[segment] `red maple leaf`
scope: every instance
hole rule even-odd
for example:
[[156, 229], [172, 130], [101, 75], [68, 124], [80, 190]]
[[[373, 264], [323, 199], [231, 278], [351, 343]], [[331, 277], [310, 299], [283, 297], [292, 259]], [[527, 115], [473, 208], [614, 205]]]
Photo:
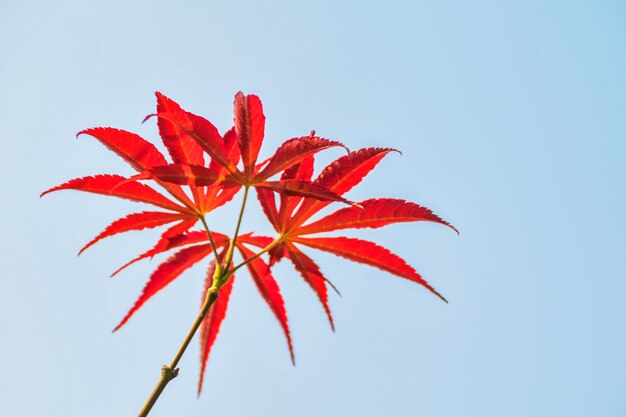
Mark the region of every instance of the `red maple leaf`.
[[[164, 95], [157, 93], [157, 109], [156, 116], [160, 136], [171, 158], [171, 163], [150, 143], [134, 133], [112, 128], [100, 127], [78, 132], [94, 137], [126, 161], [138, 173], [130, 177], [106, 174], [73, 179], [41, 194], [64, 189], [71, 189], [116, 197], [156, 206], [159, 210], [134, 213], [116, 220], [81, 249], [80, 253], [103, 238], [128, 231], [170, 225], [154, 246], [120, 267], [113, 275], [137, 261], [174, 251], [151, 275], [140, 296], [115, 329], [119, 329], [152, 297], [194, 265], [213, 253], [206, 275], [202, 309], [196, 323], [200, 330], [201, 369], [198, 393], [202, 390], [203, 377], [210, 352], [226, 314], [236, 271], [246, 266], [257, 288], [284, 332], [292, 362], [294, 362], [293, 346], [284, 301], [271, 267], [286, 256], [319, 298], [334, 330], [334, 323], [328, 303], [328, 281], [318, 266], [300, 247], [307, 246], [375, 267], [423, 285], [445, 301], [417, 272], [400, 257], [373, 242], [349, 237], [310, 237], [315, 234], [353, 228], [377, 228], [400, 222], [425, 221], [437, 222], [456, 229], [426, 208], [400, 199], [381, 198], [352, 203], [342, 197], [366, 176], [392, 148], [368, 148], [348, 153], [330, 164], [312, 181], [315, 154], [326, 149], [343, 145], [338, 142], [311, 135], [289, 139], [280, 146], [270, 158], [257, 163], [265, 131], [265, 116], [258, 96], [237, 93], [234, 103], [234, 126], [222, 136], [211, 122], [182, 108]], [[249, 188], [255, 188], [263, 211], [278, 234], [275, 238], [238, 233]], [[235, 233], [231, 237], [209, 230], [205, 215], [230, 201], [242, 187], [244, 196]], [[334, 201], [350, 204], [316, 221], [310, 221], [315, 214]], [[235, 266], [232, 255], [235, 248], [241, 254], [242, 262]], [[190, 231], [199, 219], [206, 230]], [[163, 189], [165, 194], [142, 182], [148, 180]], [[252, 247], [262, 248], [255, 252]]]
[[[303, 196], [326, 201], [338, 201], [349, 204], [351, 203], [333, 192], [318, 184], [293, 178], [270, 181], [270, 178], [297, 164], [305, 158], [322, 150], [343, 145], [339, 142], [326, 139], [312, 135], [293, 138], [284, 142], [271, 157], [257, 165], [257, 161], [265, 130], [265, 117], [260, 99], [254, 95], [245, 95], [240, 92], [235, 96], [234, 109], [234, 118], [235, 126], [225, 136], [232, 135], [237, 141], [241, 155], [242, 165], [241, 169], [229, 157], [217, 129], [208, 120], [172, 105], [167, 112], [158, 111], [154, 116], [171, 123], [180, 129], [186, 137], [192, 138], [212, 159], [214, 165], [207, 167], [188, 161], [149, 167], [134, 179], [157, 179], [161, 181], [181, 185], [190, 185], [223, 188], [238, 187], [267, 189], [281, 194]], [[160, 99], [172, 101], [158, 93]]]
[[[140, 182], [117, 175], [105, 174], [74, 179], [45, 191], [42, 195], [59, 190], [70, 189], [117, 197], [138, 202], [147, 203], [169, 211], [154, 211], [135, 213], [115, 221], [80, 250], [79, 254], [103, 238], [129, 231], [156, 227], [176, 222], [178, 223], [163, 233], [163, 237], [174, 236], [182, 233], [189, 229], [207, 213], [223, 205], [232, 199], [240, 187], [235, 186], [226, 188], [205, 187], [188, 184], [190, 199], [181, 186], [154, 178], [157, 184], [171, 196], [167, 197], [153, 188]], [[108, 127], [97, 127], [79, 132], [76, 136], [87, 135], [95, 138], [123, 159], [136, 171], [143, 173], [152, 168], [169, 164], [163, 154], [152, 144], [136, 134], [126, 131]], [[161, 117], [158, 122], [159, 133], [173, 161], [184, 164], [204, 164], [204, 154], [202, 148], [181, 129], [177, 125]], [[227, 134], [221, 142], [225, 157], [233, 164], [237, 164], [241, 156], [234, 136]], [[180, 107], [162, 95], [157, 94], [157, 111], [164, 114], [180, 111]], [[208, 164], [214, 172], [220, 172], [221, 168], [213, 163]]]
[[[327, 314], [330, 324], [334, 328], [333, 320], [328, 304], [327, 284], [330, 282], [324, 277], [316, 263], [299, 249], [297, 245], [302, 245], [331, 253], [353, 261], [373, 266], [422, 285], [446, 302], [446, 299], [429, 284], [403, 259], [385, 248], [366, 240], [344, 237], [308, 237], [314, 234], [352, 228], [379, 228], [393, 223], [421, 221], [428, 221], [443, 224], [458, 232], [455, 228], [425, 207], [399, 199], [383, 198], [364, 200], [351, 207], [342, 208], [316, 221], [307, 224], [308, 220], [323, 208], [327, 206], [329, 202], [307, 198], [281, 195], [278, 208], [273, 194], [259, 189], [258, 197], [264, 212], [278, 234], [270, 251], [272, 265], [283, 257], [287, 257], [293, 264], [296, 269], [317, 295]], [[383, 157], [394, 150], [389, 148], [364, 148], [341, 157], [326, 167], [313, 182], [341, 196], [358, 184], [378, 163]], [[307, 181], [312, 178], [314, 157], [310, 155], [297, 165], [285, 171], [281, 179], [295, 178]], [[262, 247], [264, 243], [248, 240], [247, 243]]]
[[[268, 219], [278, 233], [278, 237], [274, 238], [249, 234], [239, 236], [237, 243], [244, 259], [255, 259], [247, 264], [260, 291], [270, 306], [285, 333], [292, 361], [294, 361], [293, 347], [280, 291], [271, 274], [271, 266], [284, 257], [288, 258], [302, 277], [317, 295], [326, 313], [332, 329], [334, 330], [334, 322], [328, 303], [328, 286], [334, 287], [311, 258], [301, 251], [298, 246], [302, 245], [335, 254], [353, 261], [373, 266], [424, 286], [444, 301], [448, 301], [429, 284], [403, 259], [385, 248], [367, 240], [344, 237], [307, 237], [314, 234], [352, 228], [378, 228], [395, 223], [405, 222], [428, 221], [446, 225], [458, 233], [457, 229], [426, 208], [417, 204], [398, 199], [384, 198], [365, 200], [353, 206], [340, 209], [316, 221], [307, 223], [310, 218], [331, 202], [322, 200], [298, 196], [280, 195], [280, 203], [277, 208], [274, 192], [266, 189], [257, 189], [258, 199]], [[328, 165], [313, 182], [341, 196], [358, 184], [378, 163], [383, 157], [394, 150], [387, 148], [364, 148], [342, 157]], [[281, 180], [296, 179], [309, 182], [313, 174], [314, 156], [308, 155], [300, 162], [283, 172]], [[266, 264], [246, 246], [262, 248], [270, 254], [270, 263]], [[258, 285], [261, 278], [270, 283], [269, 290], [263, 289]], [[209, 343], [205, 348], [203, 360], [208, 359]]]

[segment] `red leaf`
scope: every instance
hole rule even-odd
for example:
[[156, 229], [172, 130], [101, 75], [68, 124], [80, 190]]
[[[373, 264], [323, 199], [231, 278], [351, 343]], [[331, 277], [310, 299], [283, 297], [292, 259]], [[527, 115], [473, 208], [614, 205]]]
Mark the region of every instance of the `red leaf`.
[[168, 164], [164, 157], [155, 146], [139, 136], [133, 133], [126, 131], [108, 127], [98, 127], [81, 131], [77, 135], [87, 134], [97, 139], [112, 151], [121, 157], [127, 162], [136, 170], [141, 172], [151, 167]]
[[179, 212], [194, 214], [191, 210], [175, 203], [147, 185], [132, 181], [128, 181], [126, 178], [116, 175], [97, 175], [87, 177], [77, 178], [43, 192], [41, 196], [54, 191], [66, 189], [71, 189], [103, 195], [108, 195], [129, 200], [151, 204], [162, 208]]
[[262, 208], [264, 213], [270, 222], [275, 228], [280, 233], [278, 212], [274, 195], [274, 193], [270, 188], [264, 188], [256, 187], [257, 196], [258, 200]]
[[175, 164], [171, 164], [153, 168], [139, 175], [131, 178], [136, 179], [142, 179], [155, 178], [160, 181], [182, 185], [197, 186], [214, 186], [221, 185], [224, 179], [222, 173], [211, 170], [211, 169], [196, 165]]
[[319, 220], [308, 225], [303, 226], [293, 232], [294, 234], [301, 235], [333, 231], [335, 230], [353, 228], [379, 228], [394, 223], [420, 221], [430, 221], [446, 225], [456, 231], [456, 229], [448, 223], [444, 221], [430, 210], [419, 205], [399, 199], [374, 199], [366, 200], [359, 203], [363, 208], [353, 207], [349, 207], [341, 209]]
[[[89, 135], [97, 139], [108, 148], [120, 156], [136, 170], [142, 172], [150, 168], [167, 164], [166, 159], [155, 146], [138, 135], [127, 131], [106, 127], [96, 127], [98, 128], [87, 129], [78, 133], [77, 137], [83, 134]], [[174, 197], [188, 207], [194, 206], [180, 187], [166, 184], [162, 184]]]
[[[274, 239], [269, 237], [263, 236], [253, 236], [251, 232], [246, 234], [238, 236], [237, 241], [243, 243], [259, 247], [259, 248], [264, 249], [268, 246], [274, 242]], [[270, 267], [272, 266], [284, 256], [285, 248], [284, 243], [281, 242], [269, 250], [270, 262]]]
[[[187, 164], [204, 166], [203, 150], [194, 139], [189, 136], [183, 129], [172, 122], [164, 118], [159, 118], [157, 123], [162, 140], [174, 162], [178, 164]], [[185, 111], [175, 102], [159, 92], [156, 92], [157, 102], [157, 112], [160, 114], [171, 114], [184, 125], [190, 126], [191, 123]]]
[[[158, 118], [157, 123], [162, 140], [172, 158], [174, 163], [198, 165], [204, 166], [204, 158], [202, 149], [193, 138], [192, 138], [181, 128], [175, 124], [163, 118]], [[156, 91], [157, 103], [157, 112], [163, 114], [170, 113], [177, 114], [181, 120], [187, 118], [186, 113], [182, 110], [178, 104]], [[190, 187], [191, 192], [196, 205], [201, 206], [203, 195], [197, 187]]]
[[279, 193], [283, 193], [287, 195], [307, 197], [314, 199], [332, 202], [332, 201], [336, 201], [351, 205], [354, 204], [322, 186], [307, 181], [295, 180], [281, 180], [277, 181], [265, 181], [253, 184], [256, 188], [267, 188]]
[[[241, 154], [238, 143], [236, 131], [234, 125], [225, 133], [223, 139], [226, 158], [235, 166], [237, 166], [241, 159]], [[228, 171], [212, 159], [209, 165], [209, 168], [217, 171], [221, 169], [224, 173], [228, 173]]]
[[[360, 182], [377, 164], [382, 158], [390, 152], [396, 150], [389, 148], [363, 148], [341, 157], [326, 167], [320, 174], [315, 182], [333, 192], [339, 195], [343, 195]], [[293, 218], [296, 226], [301, 224], [329, 203], [323, 201], [305, 200]]]
[[328, 296], [326, 284], [326, 280], [323, 276], [319, 268], [314, 261], [299, 250], [296, 246], [287, 241], [286, 245], [289, 252], [289, 259], [293, 262], [294, 266], [317, 295], [328, 317], [332, 329], [334, 332], [334, 324], [331, 312], [328, 303]]
[[136, 180], [154, 178], [160, 181], [182, 185], [188, 185], [194, 189], [194, 187], [208, 187], [206, 193], [200, 197], [196, 198], [196, 201], [202, 200], [201, 204], [198, 204], [196, 208], [200, 213], [205, 214], [231, 200], [241, 188], [239, 181], [230, 174], [225, 177], [223, 171], [215, 171], [211, 168], [207, 168], [195, 165], [170, 164], [165, 166], [157, 167], [131, 178]]
[[245, 95], [241, 92], [238, 92], [235, 97], [234, 106], [234, 117], [236, 132], [245, 172], [246, 176], [251, 177], [264, 136], [265, 121], [265, 117], [260, 99], [254, 95]]
[[237, 170], [235, 166], [229, 158], [225, 148], [224, 142], [217, 129], [214, 125], [207, 120], [190, 112], [184, 112], [184, 118], [182, 114], [162, 113], [157, 113], [156, 117], [166, 119], [182, 129], [201, 146], [203, 150], [209, 154], [216, 162], [230, 173], [236, 174]]
[[[164, 232], [161, 238], [154, 247], [143, 253], [125, 264], [113, 273], [111, 278], [132, 264], [143, 259], [150, 258], [167, 251], [189, 245], [208, 242], [207, 236], [205, 231], [193, 231], [180, 235], [174, 235], [175, 229], [182, 224], [178, 224]], [[215, 244], [218, 248], [223, 246], [229, 242], [229, 238], [222, 234], [215, 232], [211, 232]]]
[[[309, 155], [298, 164], [291, 167], [283, 172], [281, 176], [281, 180], [294, 179], [308, 181], [311, 179], [314, 169], [314, 155]], [[279, 224], [279, 230], [284, 231], [288, 225], [288, 221], [295, 209], [302, 200], [302, 197], [298, 196], [288, 196], [284, 194], [280, 194], [280, 204], [278, 220]]]
[[[257, 257], [246, 265], [260, 293], [274, 314], [282, 328], [286, 337], [292, 363], [295, 364], [295, 360], [291, 338], [288, 325], [288, 321], [283, 299], [278, 285], [272, 275], [270, 268], [261, 257]], [[254, 256], [253, 252], [241, 244], [236, 244], [244, 259], [248, 259]]]
[[[209, 212], [222, 205], [230, 201], [237, 193], [241, 187], [236, 187], [221, 188], [217, 187], [207, 187], [205, 193], [204, 199], [202, 207], [205, 212]], [[240, 152], [238, 147], [236, 135], [234, 127], [225, 133], [224, 138], [224, 144], [228, 154], [228, 158], [235, 166], [239, 163], [240, 157]], [[229, 173], [226, 170], [213, 160], [212, 159], [209, 165], [209, 170], [222, 172], [225, 176]]]
[[[93, 136], [131, 165], [140, 174], [128, 179], [113, 174], [75, 179], [42, 193], [65, 189], [73, 189], [151, 204], [172, 212], [148, 211], [129, 215], [115, 221], [83, 248], [81, 252], [103, 238], [119, 233], [170, 224], [155, 246], [118, 269], [113, 275], [136, 261], [174, 250], [173, 254], [153, 272], [139, 297], [115, 330], [120, 328], [154, 295], [213, 251], [204, 231], [189, 231], [201, 216], [231, 200], [242, 187], [255, 187], [263, 210], [279, 235], [276, 239], [248, 234], [239, 235], [237, 246], [257, 288], [277, 319], [286, 337], [291, 359], [295, 364], [293, 348], [284, 301], [270, 267], [282, 257], [288, 257], [296, 269], [317, 295], [334, 330], [333, 318], [328, 303], [328, 285], [335, 288], [322, 274], [316, 263], [299, 249], [301, 244], [379, 268], [422, 285], [444, 300], [416, 271], [401, 258], [373, 242], [345, 237], [325, 238], [307, 238], [301, 236], [350, 228], [377, 228], [393, 223], [413, 221], [432, 221], [453, 227], [424, 207], [398, 199], [373, 199], [364, 201], [361, 206], [342, 197], [367, 175], [391, 149], [375, 148], [361, 149], [338, 159], [325, 168], [314, 182], [310, 182], [314, 169], [314, 155], [324, 149], [343, 144], [317, 137], [313, 131], [309, 136], [291, 139], [283, 143], [272, 156], [261, 163], [257, 162], [264, 137], [265, 117], [260, 99], [253, 95], [236, 94], [234, 102], [234, 126], [222, 136], [211, 122], [181, 108], [176, 102], [157, 92], [157, 115], [158, 131], [174, 163], [170, 164], [157, 148], [136, 134], [112, 128], [92, 128], [78, 133]], [[201, 369], [198, 393], [202, 390], [207, 361], [226, 313], [234, 279], [233, 275], [224, 286], [200, 326]], [[213, 233], [211, 238], [222, 251], [210, 265], [205, 282], [204, 299], [211, 285], [217, 262], [222, 262], [231, 242], [227, 236]], [[315, 213], [336, 200], [353, 206], [341, 209], [319, 220], [303, 226]], [[152, 180], [169, 192], [181, 205], [137, 180]], [[248, 245], [265, 254], [267, 247], [270, 264], [249, 249]], [[180, 185], [189, 187], [193, 200]], [[280, 193], [279, 206], [274, 193]], [[211, 158], [205, 161], [204, 151]]]
[[353, 261], [373, 266], [422, 285], [446, 302], [448, 301], [431, 286], [409, 265], [401, 258], [388, 250], [372, 242], [353, 238], [340, 237], [318, 238], [299, 238], [292, 238], [293, 242], [300, 243], [313, 248], [329, 252], [346, 258]]
[[212, 250], [210, 245], [205, 244], [182, 249], [160, 265], [157, 269], [151, 276], [142, 293], [133, 306], [114, 330], [115, 331], [121, 328], [144, 303], [188, 269], [208, 255]]
[[255, 236], [251, 233], [247, 233], [237, 236], [237, 240], [243, 243], [250, 244], [256, 246], [260, 248], [264, 248], [270, 245], [274, 240], [273, 238], [264, 236]]
[[175, 225], [166, 230], [161, 236], [163, 238], [172, 238], [185, 233], [192, 227], [195, 225], [199, 218], [195, 216], [193, 217], [187, 218]]
[[289, 257], [289, 252], [286, 248], [285, 242], [283, 241], [278, 244], [268, 251], [269, 257], [269, 263], [271, 267], [278, 262], [284, 257]]
[[314, 170], [314, 155], [309, 155], [304, 158], [298, 164], [294, 164], [283, 172], [280, 179], [283, 180], [291, 180], [293, 179], [306, 181], [310, 181], [312, 177]]
[[316, 182], [321, 185], [341, 195], [343, 195], [360, 182], [378, 163], [384, 156], [393, 151], [398, 152], [397, 150], [390, 148], [362, 148], [338, 159], [325, 168], [320, 174]]
[[207, 213], [231, 201], [234, 197], [240, 190], [242, 186], [230, 186], [226, 188], [210, 187], [207, 189], [212, 189], [218, 191], [216, 196], [212, 198], [205, 198], [205, 202], [203, 204], [203, 212]]
[[[117, 234], [133, 230], [138, 230], [157, 227], [162, 225], [180, 220], [185, 217], [178, 213], [154, 212], [142, 212], [128, 215], [113, 222], [102, 232], [93, 239], [80, 250], [78, 254], [79, 255], [95, 243], [104, 238]], [[193, 218], [193, 222], [197, 221], [197, 218]]]
[[340, 146], [345, 148], [345, 146], [339, 142], [325, 139], [313, 136], [308, 136], [304, 137], [294, 138], [283, 143], [278, 149], [261, 172], [255, 176], [255, 180], [264, 180], [300, 162], [307, 157], [325, 149], [332, 147]]
[[[200, 335], [200, 357], [201, 367], [198, 386], [198, 395], [200, 395], [203, 385], [204, 376], [210, 352], [218, 334], [223, 320], [225, 318], [232, 289], [235, 278], [234, 273], [221, 288], [218, 295], [201, 324], [199, 331]], [[204, 304], [207, 292], [213, 283], [213, 276], [215, 272], [215, 261], [212, 261], [207, 272], [201, 305]], [[222, 260], [224, 252], [222, 252], [220, 258]]]

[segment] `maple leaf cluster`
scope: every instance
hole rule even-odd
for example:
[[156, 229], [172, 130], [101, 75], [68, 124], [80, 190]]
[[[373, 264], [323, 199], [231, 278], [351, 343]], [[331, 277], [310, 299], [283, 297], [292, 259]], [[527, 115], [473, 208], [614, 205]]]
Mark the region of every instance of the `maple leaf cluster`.
[[[328, 165], [314, 178], [314, 154], [332, 147], [344, 147], [341, 143], [315, 136], [315, 132], [285, 141], [270, 158], [257, 163], [264, 136], [265, 118], [260, 98], [238, 92], [234, 101], [234, 126], [223, 134], [208, 120], [183, 109], [174, 101], [157, 92], [157, 112], [147, 117], [156, 117], [160, 136], [171, 158], [171, 162], [152, 144], [134, 133], [109, 127], [100, 127], [83, 130], [77, 136], [88, 135], [96, 139], [127, 162], [138, 174], [129, 177], [107, 174], [76, 178], [42, 193], [70, 189], [116, 197], [155, 206], [156, 210], [133, 213], [114, 221], [81, 249], [80, 253], [102, 239], [119, 233], [168, 225], [154, 246], [123, 265], [113, 275], [136, 262], [166, 252], [175, 252], [153, 272], [139, 297], [115, 329], [122, 327], [145, 302], [195, 264], [212, 255], [206, 276], [203, 300], [214, 283], [216, 268], [229, 272], [200, 327], [201, 369], [198, 391], [202, 390], [202, 382], [208, 357], [226, 313], [236, 271], [245, 265], [254, 283], [279, 323], [285, 335], [292, 361], [294, 357], [285, 304], [271, 269], [284, 258], [288, 259], [320, 300], [333, 330], [333, 318], [328, 303], [328, 287], [334, 288], [315, 262], [301, 248], [306, 247], [324, 251], [383, 270], [420, 284], [445, 301], [442, 296], [399, 256], [373, 242], [349, 237], [320, 237], [316, 234], [346, 229], [379, 228], [393, 223], [421, 221], [436, 222], [457, 230], [425, 207], [399, 199], [376, 198], [354, 203], [342, 197], [361, 181], [386, 155], [396, 150], [389, 148], [365, 148], [347, 153]], [[258, 201], [277, 235], [272, 237], [238, 233], [241, 217], [234, 236], [211, 231], [205, 219], [207, 214], [231, 201], [238, 192], [244, 190], [244, 206], [250, 188], [255, 188]], [[311, 220], [322, 209], [336, 201], [345, 206], [317, 220]], [[232, 261], [234, 250], [240, 253], [242, 261], [237, 267]], [[205, 230], [192, 230], [199, 220], [204, 224]]]

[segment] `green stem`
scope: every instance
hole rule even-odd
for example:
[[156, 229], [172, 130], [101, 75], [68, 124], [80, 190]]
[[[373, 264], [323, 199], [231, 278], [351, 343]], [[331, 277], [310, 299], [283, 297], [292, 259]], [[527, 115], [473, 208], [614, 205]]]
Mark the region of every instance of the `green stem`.
[[207, 223], [203, 215], [199, 216], [202, 223], [206, 232], [212, 249], [216, 264], [216, 273], [218, 270], [221, 275], [221, 267], [218, 256], [217, 249]]
[[[214, 303], [218, 296], [218, 290], [212, 287], [207, 293], [205, 300], [198, 315], [195, 320], [187, 335], [183, 341], [170, 365], [163, 365], [162, 370], [161, 377], [147, 401], [137, 417], [146, 417], [169, 382], [177, 376], [179, 371], [177, 366], [183, 355], [213, 303]], [[213, 277], [215, 282], [216, 276]]]
[[227, 272], [224, 278], [228, 278], [229, 276], [233, 274], [239, 269], [246, 265], [255, 259], [261, 256], [269, 251], [276, 246], [282, 241], [282, 237], [279, 237], [272, 242], [262, 250], [251, 257], [245, 260], [241, 263], [232, 269]]
[[244, 191], [243, 199], [238, 218], [234, 234], [226, 256], [225, 261], [223, 265], [227, 265], [227, 266], [231, 264], [235, 246], [236, 246], [236, 242], [239, 232], [242, 221], [247, 199], [248, 194], [249, 190], [249, 186], [246, 185]]
[[[208, 290], [203, 304], [198, 314], [186, 336], [169, 366], [163, 365], [160, 379], [137, 417], [146, 417], [154, 405], [169, 382], [178, 376], [179, 370], [177, 366], [209, 310], [211, 306], [217, 298], [220, 287], [225, 281], [224, 275], [226, 275], [220, 265], [217, 250], [207, 223], [203, 216], [199, 216], [204, 227], [211, 245], [215, 258], [215, 263], [216, 267], [213, 277], [213, 285]], [[241, 222], [242, 213], [240, 213], [239, 222]]]
[[227, 267], [231, 265], [234, 249], [242, 221], [249, 190], [249, 186], [245, 186], [244, 195], [235, 231], [225, 259], [224, 266], [220, 266], [217, 250], [204, 216], [199, 216], [202, 223], [207, 233], [216, 261], [216, 269], [213, 278], [213, 285], [208, 290], [203, 304], [196, 318], [171, 363], [162, 367], [161, 377], [147, 401], [137, 417], [146, 417], [169, 382], [178, 376], [179, 370], [177, 366], [182, 357], [213, 303], [217, 298], [220, 287], [227, 281], [228, 277], [237, 270], [270, 250], [275, 246], [280, 243], [281, 239], [276, 239], [260, 252], [249, 258], [236, 267], [229, 271]]

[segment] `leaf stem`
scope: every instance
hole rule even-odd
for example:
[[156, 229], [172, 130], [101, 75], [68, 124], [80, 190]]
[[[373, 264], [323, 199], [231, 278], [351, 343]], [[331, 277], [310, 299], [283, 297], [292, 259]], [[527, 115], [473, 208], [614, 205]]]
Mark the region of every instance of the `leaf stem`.
[[[230, 265], [232, 261], [233, 253], [234, 255], [234, 250], [242, 221], [245, 208], [247, 200], [249, 189], [249, 185], [246, 185], [244, 191], [243, 199], [238, 218], [234, 234], [226, 256], [225, 258], [224, 265]], [[227, 274], [227, 275], [224, 279], [231, 274]]]
[[239, 269], [246, 265], [255, 259], [259, 257], [268, 252], [282, 241], [282, 236], [277, 238], [267, 246], [259, 252], [249, 258], [245, 260], [241, 263], [227, 272], [225, 278], [226, 278], [235, 273]]
[[211, 233], [207, 223], [203, 215], [200, 215], [199, 217], [203, 225], [206, 232], [212, 249], [216, 264], [216, 271], [219, 271], [221, 274], [221, 266], [218, 260], [218, 256], [217, 249], [215, 244]]

